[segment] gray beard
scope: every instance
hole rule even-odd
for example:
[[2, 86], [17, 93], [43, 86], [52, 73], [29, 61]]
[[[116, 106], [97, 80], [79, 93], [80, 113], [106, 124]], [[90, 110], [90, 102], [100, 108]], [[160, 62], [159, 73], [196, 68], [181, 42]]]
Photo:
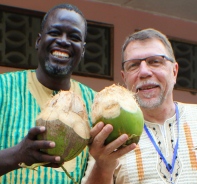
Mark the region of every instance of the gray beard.
[[168, 90], [165, 95], [165, 91], [161, 88], [161, 91], [158, 97], [153, 99], [152, 98], [151, 100], [152, 96], [151, 94], [148, 94], [145, 96], [146, 100], [141, 99], [138, 95], [138, 93], [135, 94], [136, 101], [137, 101], [140, 107], [148, 109], [153, 109], [159, 107], [161, 104], [162, 106], [162, 104], [169, 94], [171, 94], [174, 87], [174, 85], [175, 84], [171, 83], [168, 88]]
[[147, 99], [146, 101], [142, 100], [137, 94], [136, 92], [135, 97], [140, 107], [149, 109], [153, 109], [156, 108], [162, 104], [165, 99], [164, 94], [164, 92], [162, 91], [159, 96], [155, 99], [152, 99], [148, 100], [148, 99], [152, 97], [147, 95], [147, 97], [146, 95]]

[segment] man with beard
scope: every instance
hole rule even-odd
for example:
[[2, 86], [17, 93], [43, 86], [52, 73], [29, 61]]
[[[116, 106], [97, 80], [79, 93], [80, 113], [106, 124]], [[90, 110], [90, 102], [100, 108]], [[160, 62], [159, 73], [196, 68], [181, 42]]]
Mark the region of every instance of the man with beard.
[[113, 129], [111, 125], [104, 126], [102, 122], [96, 126], [91, 130], [91, 134], [94, 139], [90, 147], [90, 153], [92, 156], [89, 162], [85, 177], [81, 182], [87, 184], [91, 183], [98, 184], [96, 183], [108, 184], [112, 183], [121, 184], [160, 184], [177, 183], [181, 184], [190, 183], [196, 183], [197, 179], [197, 105], [174, 102], [173, 97], [173, 88], [177, 78], [178, 68], [178, 64], [175, 59], [171, 45], [166, 36], [154, 29], [144, 29], [129, 36], [124, 43], [122, 50], [122, 77], [128, 89], [134, 92], [138, 103], [144, 115], [145, 123], [143, 132], [138, 145], [133, 144], [121, 149], [116, 149], [125, 141], [128, 136], [123, 135], [111, 143], [105, 146], [103, 143]]
[[[41, 32], [38, 36], [35, 46], [38, 52], [39, 63], [37, 70], [28, 70], [17, 72], [12, 72], [0, 75], [0, 141], [0, 183], [4, 184], [11, 183], [17, 184], [26, 183], [69, 183], [73, 183], [62, 170], [58, 168], [61, 163], [60, 157], [47, 155], [40, 151], [42, 149], [50, 149], [55, 147], [55, 143], [51, 141], [40, 141], [36, 140], [37, 136], [45, 131], [45, 127], [35, 127], [35, 121], [37, 116], [50, 98], [61, 90], [71, 90], [80, 95], [84, 102], [90, 119], [90, 109], [95, 93], [92, 89], [76, 81], [71, 79], [71, 75], [84, 53], [85, 38], [87, 33], [87, 23], [81, 11], [75, 6], [68, 4], [63, 4], [54, 7], [46, 14], [42, 22], [41, 28]], [[85, 171], [88, 154], [88, 150], [84, 149], [82, 153], [76, 159], [74, 168], [70, 175], [79, 183]], [[35, 163], [41, 162], [49, 162], [48, 167], [38, 167], [36, 171], [28, 169], [22, 168], [20, 163], [24, 163], [29, 166]]]

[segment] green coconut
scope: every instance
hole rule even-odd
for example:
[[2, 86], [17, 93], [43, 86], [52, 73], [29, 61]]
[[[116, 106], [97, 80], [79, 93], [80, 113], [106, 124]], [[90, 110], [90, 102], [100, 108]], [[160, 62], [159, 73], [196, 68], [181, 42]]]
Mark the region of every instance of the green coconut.
[[112, 132], [105, 141], [105, 144], [108, 144], [116, 139], [121, 135], [123, 134], [127, 134], [129, 138], [123, 146], [125, 146], [134, 143], [138, 144], [141, 135], [143, 130], [144, 124], [144, 119], [143, 114], [136, 101], [132, 92], [121, 86], [114, 84], [108, 87], [107, 87], [101, 91], [96, 94], [93, 105], [92, 106], [92, 119], [93, 125], [94, 125], [101, 121], [105, 124], [110, 124], [114, 127]]
[[46, 126], [46, 131], [38, 136], [38, 140], [43, 140], [54, 141], [56, 146], [52, 149], [42, 149], [42, 151], [50, 155], [56, 155], [60, 156], [63, 161], [68, 161], [74, 158], [79, 155], [88, 143], [90, 136], [90, 127], [88, 123], [87, 113], [86, 112], [85, 105], [81, 98], [72, 91], [61, 91], [51, 99], [43, 110], [38, 116], [36, 120], [36, 126]]
[[[68, 173], [73, 171], [76, 161], [72, 160], [79, 155], [89, 142], [90, 136], [90, 127], [88, 123], [88, 118], [84, 103], [80, 97], [71, 91], [61, 91], [56, 95], [47, 103], [45, 108], [41, 112], [38, 116], [36, 120], [36, 126], [45, 126], [47, 130], [36, 138], [39, 140], [46, 140], [55, 142], [55, 148], [49, 149], [40, 150], [50, 155], [60, 156], [61, 160], [65, 162], [62, 166], [60, 163], [60, 167], [75, 184], [75, 179]], [[19, 163], [19, 167], [26, 168], [35, 170], [35, 168], [48, 164], [48, 161], [43, 163], [35, 163], [29, 166], [24, 163]]]

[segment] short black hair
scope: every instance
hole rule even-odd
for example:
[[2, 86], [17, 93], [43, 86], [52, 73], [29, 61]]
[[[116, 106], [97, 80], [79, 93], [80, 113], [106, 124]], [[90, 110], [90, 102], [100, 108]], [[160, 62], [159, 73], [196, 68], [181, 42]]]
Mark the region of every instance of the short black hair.
[[83, 14], [75, 5], [69, 4], [60, 4], [58, 5], [57, 5], [50, 9], [45, 15], [42, 20], [41, 27], [41, 33], [43, 30], [48, 17], [50, 14], [52, 12], [57, 9], [64, 9], [76, 12], [78, 14], [83, 18], [85, 25], [85, 38], [87, 34], [87, 22]]

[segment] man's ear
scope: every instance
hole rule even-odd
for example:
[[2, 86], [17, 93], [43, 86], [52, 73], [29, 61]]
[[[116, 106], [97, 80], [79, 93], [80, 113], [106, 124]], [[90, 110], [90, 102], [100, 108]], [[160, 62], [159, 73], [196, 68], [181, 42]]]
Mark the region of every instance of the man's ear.
[[176, 83], [178, 72], [179, 67], [177, 62], [176, 62], [173, 68], [174, 82], [175, 85]]
[[179, 67], [177, 62], [176, 62], [173, 69], [174, 76], [177, 77], [178, 73], [178, 71]]
[[126, 85], [126, 83], [125, 72], [122, 70], [121, 69], [121, 73], [122, 79]]
[[85, 53], [85, 48], [86, 42], [84, 42], [83, 49], [81, 57], [83, 58]]
[[35, 48], [37, 51], [39, 47], [39, 43], [41, 39], [41, 34], [39, 32], [35, 43]]

